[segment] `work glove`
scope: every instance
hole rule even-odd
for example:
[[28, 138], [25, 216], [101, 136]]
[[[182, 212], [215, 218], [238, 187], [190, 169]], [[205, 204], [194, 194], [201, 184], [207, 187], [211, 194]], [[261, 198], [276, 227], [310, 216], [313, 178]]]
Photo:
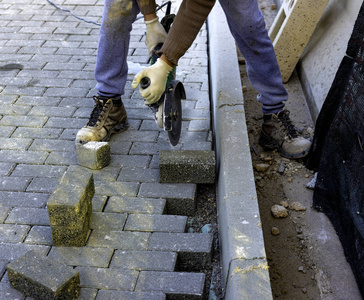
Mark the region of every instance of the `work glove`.
[[159, 21], [159, 20], [158, 16], [156, 18], [150, 21], [145, 21], [146, 27], [146, 35], [145, 44], [147, 45], [149, 53], [149, 56], [152, 56], [152, 52], [155, 47], [160, 43], [164, 43], [164, 42], [166, 38], [167, 34], [165, 30]]
[[135, 89], [139, 84], [142, 78], [146, 77], [150, 79], [150, 85], [146, 88], [139, 87], [139, 91], [142, 97], [146, 100], [145, 103], [146, 105], [150, 105], [158, 101], [162, 95], [166, 88], [167, 79], [169, 74], [174, 68], [168, 64], [159, 57], [156, 62], [152, 65], [144, 69], [137, 74], [134, 78], [132, 84], [132, 88]]

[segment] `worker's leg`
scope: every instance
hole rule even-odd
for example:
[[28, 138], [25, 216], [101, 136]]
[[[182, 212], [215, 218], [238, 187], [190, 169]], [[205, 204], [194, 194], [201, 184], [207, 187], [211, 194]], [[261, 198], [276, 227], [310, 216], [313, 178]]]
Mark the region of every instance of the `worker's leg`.
[[139, 9], [135, 0], [105, 0], [104, 10], [100, 32], [96, 65], [95, 72], [95, 78], [97, 82], [96, 88], [98, 91], [98, 95], [94, 97], [95, 105], [90, 115], [88, 123], [82, 128], [78, 132], [76, 136], [76, 144], [83, 144], [92, 141], [107, 141], [113, 133], [120, 132], [128, 128], [128, 124], [126, 111], [120, 96], [124, 94], [124, 89], [127, 79], [128, 68], [127, 64], [127, 60], [132, 24], [135, 20], [138, 13]]
[[258, 100], [262, 105], [264, 116], [259, 144], [266, 150], [272, 150], [277, 149], [282, 156], [289, 158], [300, 158], [306, 156], [311, 145], [310, 141], [298, 135], [297, 131], [291, 121], [289, 115], [289, 111], [284, 109], [284, 105], [283, 101], [287, 101], [288, 95], [283, 85], [280, 71], [275, 54], [274, 49], [265, 26], [264, 18], [258, 7], [257, 0], [243, 0], [239, 1], [219, 0], [225, 12], [229, 26], [238, 46], [246, 61], [247, 70], [250, 81], [254, 87], [259, 93]]
[[288, 97], [287, 93], [283, 85], [280, 71], [275, 54], [273, 46], [265, 26], [265, 22], [262, 14], [258, 7], [257, 0], [244, 0], [238, 1], [220, 0], [220, 3], [226, 15], [229, 27], [239, 49], [243, 55], [246, 61], [247, 70], [250, 81], [254, 87], [259, 92], [258, 101], [263, 105], [262, 109], [264, 113], [278, 113], [284, 106], [283, 101], [286, 101]]
[[135, 0], [105, 0], [104, 10], [103, 14], [102, 23], [99, 35], [99, 40], [97, 58], [95, 72], [95, 78], [97, 82], [96, 88], [102, 96], [114, 97], [124, 94], [124, 89], [127, 79], [128, 66], [127, 65], [127, 58], [129, 47], [130, 37], [130, 33], [132, 29], [132, 24], [135, 20], [139, 10], [138, 6]]

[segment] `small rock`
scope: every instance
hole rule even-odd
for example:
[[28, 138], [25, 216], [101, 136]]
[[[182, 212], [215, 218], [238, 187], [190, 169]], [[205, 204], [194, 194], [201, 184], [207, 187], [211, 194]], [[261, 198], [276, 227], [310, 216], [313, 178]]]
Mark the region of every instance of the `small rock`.
[[281, 163], [279, 167], [278, 172], [279, 174], [283, 174], [285, 170], [286, 167], [284, 163]]
[[256, 163], [255, 168], [258, 172], [264, 172], [268, 169], [270, 165], [268, 164], [257, 164]]
[[304, 271], [304, 267], [302, 266], [301, 265], [298, 269], [299, 272], [303, 272]]
[[288, 216], [288, 213], [286, 208], [280, 205], [274, 205], [271, 207], [271, 211], [274, 217], [277, 218], [284, 218]]
[[272, 4], [271, 6], [271, 10], [276, 10], [276, 6], [277, 8], [276, 4]]
[[305, 295], [307, 293], [307, 289], [306, 288], [302, 288], [302, 291]]
[[307, 134], [308, 132], [311, 136], [314, 135], [314, 129], [310, 127], [307, 128]]
[[280, 234], [280, 232], [278, 228], [276, 227], [272, 227], [271, 231], [272, 235], [276, 235], [275, 236]]
[[289, 204], [287, 203], [289, 202], [284, 200], [280, 202], [280, 205], [286, 208], [287, 208]]
[[291, 202], [288, 207], [289, 209], [297, 211], [304, 211], [306, 210], [305, 206], [298, 202]]
[[242, 87], [242, 91], [245, 92], [247, 91], [247, 87], [245, 85]]

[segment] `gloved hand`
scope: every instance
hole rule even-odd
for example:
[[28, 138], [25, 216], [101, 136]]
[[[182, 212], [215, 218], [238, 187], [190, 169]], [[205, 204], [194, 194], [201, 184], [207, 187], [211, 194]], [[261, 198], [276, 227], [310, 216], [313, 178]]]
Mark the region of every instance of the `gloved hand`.
[[142, 97], [146, 100], [145, 103], [147, 105], [153, 104], [159, 100], [166, 88], [167, 79], [169, 74], [174, 68], [168, 64], [159, 57], [156, 62], [152, 65], [144, 69], [137, 74], [134, 78], [132, 84], [132, 88], [135, 89], [139, 84], [142, 78], [147, 77], [150, 79], [150, 84], [147, 88], [143, 89], [139, 86], [139, 91]]
[[149, 53], [149, 56], [153, 55], [152, 54], [153, 49], [160, 43], [164, 43], [164, 42], [166, 38], [167, 34], [165, 30], [159, 21], [159, 17], [156, 17], [156, 18], [150, 21], [145, 21], [146, 27], [146, 35], [145, 44], [147, 45]]

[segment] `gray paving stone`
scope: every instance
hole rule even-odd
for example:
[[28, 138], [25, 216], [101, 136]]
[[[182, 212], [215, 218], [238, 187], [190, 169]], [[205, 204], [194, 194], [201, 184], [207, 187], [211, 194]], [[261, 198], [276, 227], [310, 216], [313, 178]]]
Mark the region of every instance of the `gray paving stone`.
[[143, 168], [147, 166], [150, 160], [150, 156], [148, 155], [112, 155], [110, 164], [111, 166], [130, 167], [139, 167]]
[[[36, 106], [31, 109], [28, 114], [30, 116], [38, 116], [59, 117], [71, 117], [75, 111], [76, 109], [72, 107], [58, 107], [40, 106]], [[39, 83], [35, 85], [40, 85], [41, 82], [43, 86], [52, 86], [49, 79], [46, 80], [48, 81], [42, 80]], [[59, 85], [64, 86], [66, 85], [60, 81], [61, 79], [56, 78], [58, 79], [53, 79], [58, 82]]]
[[12, 137], [17, 138], [30, 138], [49, 139], [54, 139], [59, 137], [62, 131], [62, 129], [54, 128], [38, 128], [22, 127], [18, 127], [20, 128], [16, 128], [15, 132], [12, 135]]
[[136, 287], [136, 291], [161, 291], [166, 294], [172, 299], [203, 299], [204, 290], [205, 274], [199, 273], [187, 273], [167, 272], [145, 271], [140, 272], [140, 273]]
[[38, 150], [51, 152], [52, 151], [58, 151], [71, 152], [75, 151], [75, 146], [74, 141], [54, 140], [47, 140], [35, 139], [32, 144], [29, 150], [38, 151]]
[[7, 260], [0, 260], [0, 277], [1, 279], [4, 274], [6, 270], [6, 265], [10, 262]]
[[2, 93], [7, 94], [24, 95], [24, 94], [28, 95], [39, 96], [43, 95], [45, 90], [47, 90], [43, 87], [37, 87], [11, 86], [6, 86], [2, 92]]
[[16, 207], [14, 208], [13, 208], [5, 222], [7, 224], [15, 224], [36, 225], [49, 225], [49, 222], [47, 209], [32, 208], [24, 207]]
[[126, 221], [127, 215], [126, 213], [111, 213], [99, 212], [95, 212], [91, 215], [90, 228], [91, 229], [106, 229], [123, 230]]
[[80, 298], [79, 296], [78, 300], [95, 300], [98, 293], [98, 291], [97, 289], [87, 288], [81, 288], [80, 294]]
[[92, 211], [97, 212], [102, 212], [108, 199], [108, 197], [103, 195], [99, 195], [95, 194], [92, 200]]
[[191, 183], [168, 184], [162, 183], [142, 183], [139, 192], [138, 196], [142, 197], [163, 198], [167, 199], [167, 212], [170, 214], [180, 215], [184, 215], [189, 216], [194, 214], [196, 205], [195, 202], [196, 189], [196, 185]]
[[177, 257], [177, 253], [173, 252], [157, 251], [134, 251], [116, 250], [112, 259], [110, 266], [112, 268], [131, 269], [141, 271], [141, 270], [166, 271], [174, 271], [176, 263]]
[[17, 260], [7, 265], [8, 277], [12, 287], [20, 291], [27, 296], [40, 299], [77, 299], [80, 292], [80, 278], [78, 272], [67, 266], [40, 254], [34, 251], [30, 251]]
[[22, 243], [0, 243], [0, 260], [5, 260], [12, 261], [19, 258], [19, 257], [23, 255], [27, 252], [31, 250], [37, 251], [38, 252], [44, 254], [48, 253], [50, 247], [41, 245], [30, 245]]
[[164, 300], [166, 299], [166, 295], [164, 293], [160, 292], [130, 292], [124, 291], [104, 290], [100, 290], [98, 294], [97, 295], [96, 300], [121, 300], [119, 299], [128, 300]]
[[[15, 116], [21, 115], [25, 115], [31, 110], [31, 106], [28, 105], [30, 104], [24, 105], [13, 105], [3, 104], [5, 105], [0, 105], [0, 111], [1, 111], [3, 115], [17, 115]], [[12, 83], [13, 82], [9, 81], [8, 84]], [[17, 83], [20, 84], [19, 80]], [[27, 79], [28, 81], [30, 80], [28, 79]]]
[[40, 193], [17, 192], [12, 192], [0, 191], [0, 204], [7, 206], [15, 207], [36, 207], [40, 208], [45, 206], [46, 203], [49, 196], [48, 194]]
[[209, 267], [211, 263], [213, 238], [211, 234], [195, 233], [165, 233], [157, 232], [152, 234], [149, 244], [148, 249], [156, 251], [174, 251], [178, 252], [179, 256], [180, 267], [183, 268], [188, 266], [197, 270]]
[[25, 299], [25, 297], [20, 291], [16, 291], [18, 290], [12, 288], [9, 283], [0, 283], [0, 295], [1, 295], [3, 300], [12, 300], [17, 299], [21, 300]]
[[111, 196], [105, 207], [105, 212], [109, 212], [128, 213], [135, 214], [139, 213], [144, 214], [163, 214], [165, 210], [166, 200], [164, 199], [142, 198], [130, 197]]
[[16, 128], [17, 127], [11, 126], [3, 126], [1, 127], [0, 128], [0, 136], [3, 137], [9, 137], [11, 134]]
[[85, 125], [84, 119], [70, 118], [50, 117], [45, 125], [46, 128], [63, 128], [61, 129], [68, 128], [75, 128], [79, 129]]
[[[119, 154], [124, 155], [128, 154], [131, 147], [132, 143], [131, 141], [126, 142], [116, 142], [112, 140], [109, 142], [111, 149], [111, 154]], [[129, 127], [131, 122], [129, 119]]]
[[25, 191], [25, 190], [28, 185], [31, 179], [23, 177], [7, 176], [1, 176], [0, 179], [0, 190], [7, 191]]
[[30, 229], [30, 226], [23, 225], [7, 224], [0, 224], [0, 238], [1, 242], [8, 243], [21, 243], [25, 238], [27, 234]]
[[61, 166], [41, 165], [40, 165], [18, 164], [12, 173], [12, 176], [35, 177], [35, 176], [42, 177], [56, 177], [58, 178], [63, 175], [67, 168], [66, 166]]
[[91, 234], [87, 243], [87, 246], [92, 247], [104, 247], [117, 249], [124, 250], [147, 250], [150, 233], [140, 232], [129, 232], [109, 230], [93, 230]]
[[41, 164], [44, 162], [48, 155], [48, 153], [44, 151], [31, 151], [11, 150], [2, 150], [0, 153], [0, 161], [3, 162], [25, 163], [37, 164]]
[[51, 246], [52, 244], [52, 234], [50, 226], [33, 226], [27, 236], [25, 240], [26, 245], [27, 244], [44, 245]]
[[46, 161], [46, 164], [51, 165], [77, 165], [77, 156], [76, 152], [64, 152], [52, 151], [49, 155]]
[[59, 260], [65, 264], [72, 266], [95, 267], [106, 268], [109, 266], [110, 261], [113, 254], [113, 249], [105, 248], [78, 247], [77, 247], [52, 247], [52, 248], [48, 256], [53, 259]]
[[1, 204], [0, 205], [0, 223], [4, 223], [5, 219], [7, 218], [9, 213], [11, 209], [11, 207], [9, 206], [5, 206]]
[[54, 190], [57, 184], [58, 180], [59, 179], [55, 177], [49, 178], [51, 177], [35, 177], [31, 182], [27, 188], [26, 190], [27, 192], [46, 193], [52, 193]]
[[75, 138], [77, 133], [79, 129], [74, 128], [72, 129], [67, 129], [63, 130], [63, 131], [59, 138], [61, 140], [71, 140], [73, 143], [75, 140]]
[[147, 142], [152, 142], [156, 141], [158, 136], [158, 132], [154, 131], [132, 131], [128, 130], [120, 134], [115, 136], [114, 140], [117, 141], [124, 141]]
[[0, 149], [11, 150], [27, 150], [29, 147], [32, 141], [32, 139], [20, 138], [0, 138]]
[[163, 215], [134, 214], [129, 214], [127, 220], [124, 230], [126, 231], [157, 232], [184, 232], [186, 227], [187, 217], [183, 216]]
[[133, 270], [117, 269], [93, 268], [81, 267], [77, 267], [75, 271], [79, 271], [80, 275], [81, 283], [81, 287], [86, 287], [110, 290], [116, 290], [133, 291], [135, 287], [136, 282], [139, 272]]
[[136, 196], [139, 186], [139, 184], [135, 182], [105, 182], [95, 181], [95, 191], [97, 194], [111, 196], [116, 196], [114, 195], [123, 196], [132, 196], [130, 197]]
[[7, 126], [28, 127], [41, 127], [46, 123], [47, 119], [47, 117], [29, 116], [15, 116], [5, 115], [0, 121], [0, 126], [4, 125]]
[[157, 169], [143, 168], [129, 167], [125, 167], [123, 168], [122, 168], [119, 175], [117, 179], [119, 181], [124, 181], [129, 182], [127, 181], [146, 182], [158, 182], [159, 180], [159, 170]]
[[216, 164], [214, 151], [198, 151], [194, 150], [174, 151], [176, 150], [168, 151], [163, 150], [160, 152], [159, 163], [159, 168], [160, 182], [168, 183], [181, 183], [185, 182], [202, 183], [215, 183], [215, 174]]
[[[61, 98], [55, 97], [46, 97], [26, 96], [20, 96], [18, 100], [16, 102], [17, 105], [34, 105], [51, 106], [55, 106], [59, 104], [61, 100]], [[46, 76], [53, 76], [50, 74], [44, 73], [44, 71], [34, 70], [22, 70], [21, 72], [25, 71], [30, 73], [29, 74], [25, 73], [20, 73], [22, 74], [37, 78], [38, 77], [42, 74]], [[56, 77], [56, 74], [52, 75]], [[41, 73], [41, 74], [38, 74], [38, 72]], [[55, 71], [57, 74], [59, 73]]]

